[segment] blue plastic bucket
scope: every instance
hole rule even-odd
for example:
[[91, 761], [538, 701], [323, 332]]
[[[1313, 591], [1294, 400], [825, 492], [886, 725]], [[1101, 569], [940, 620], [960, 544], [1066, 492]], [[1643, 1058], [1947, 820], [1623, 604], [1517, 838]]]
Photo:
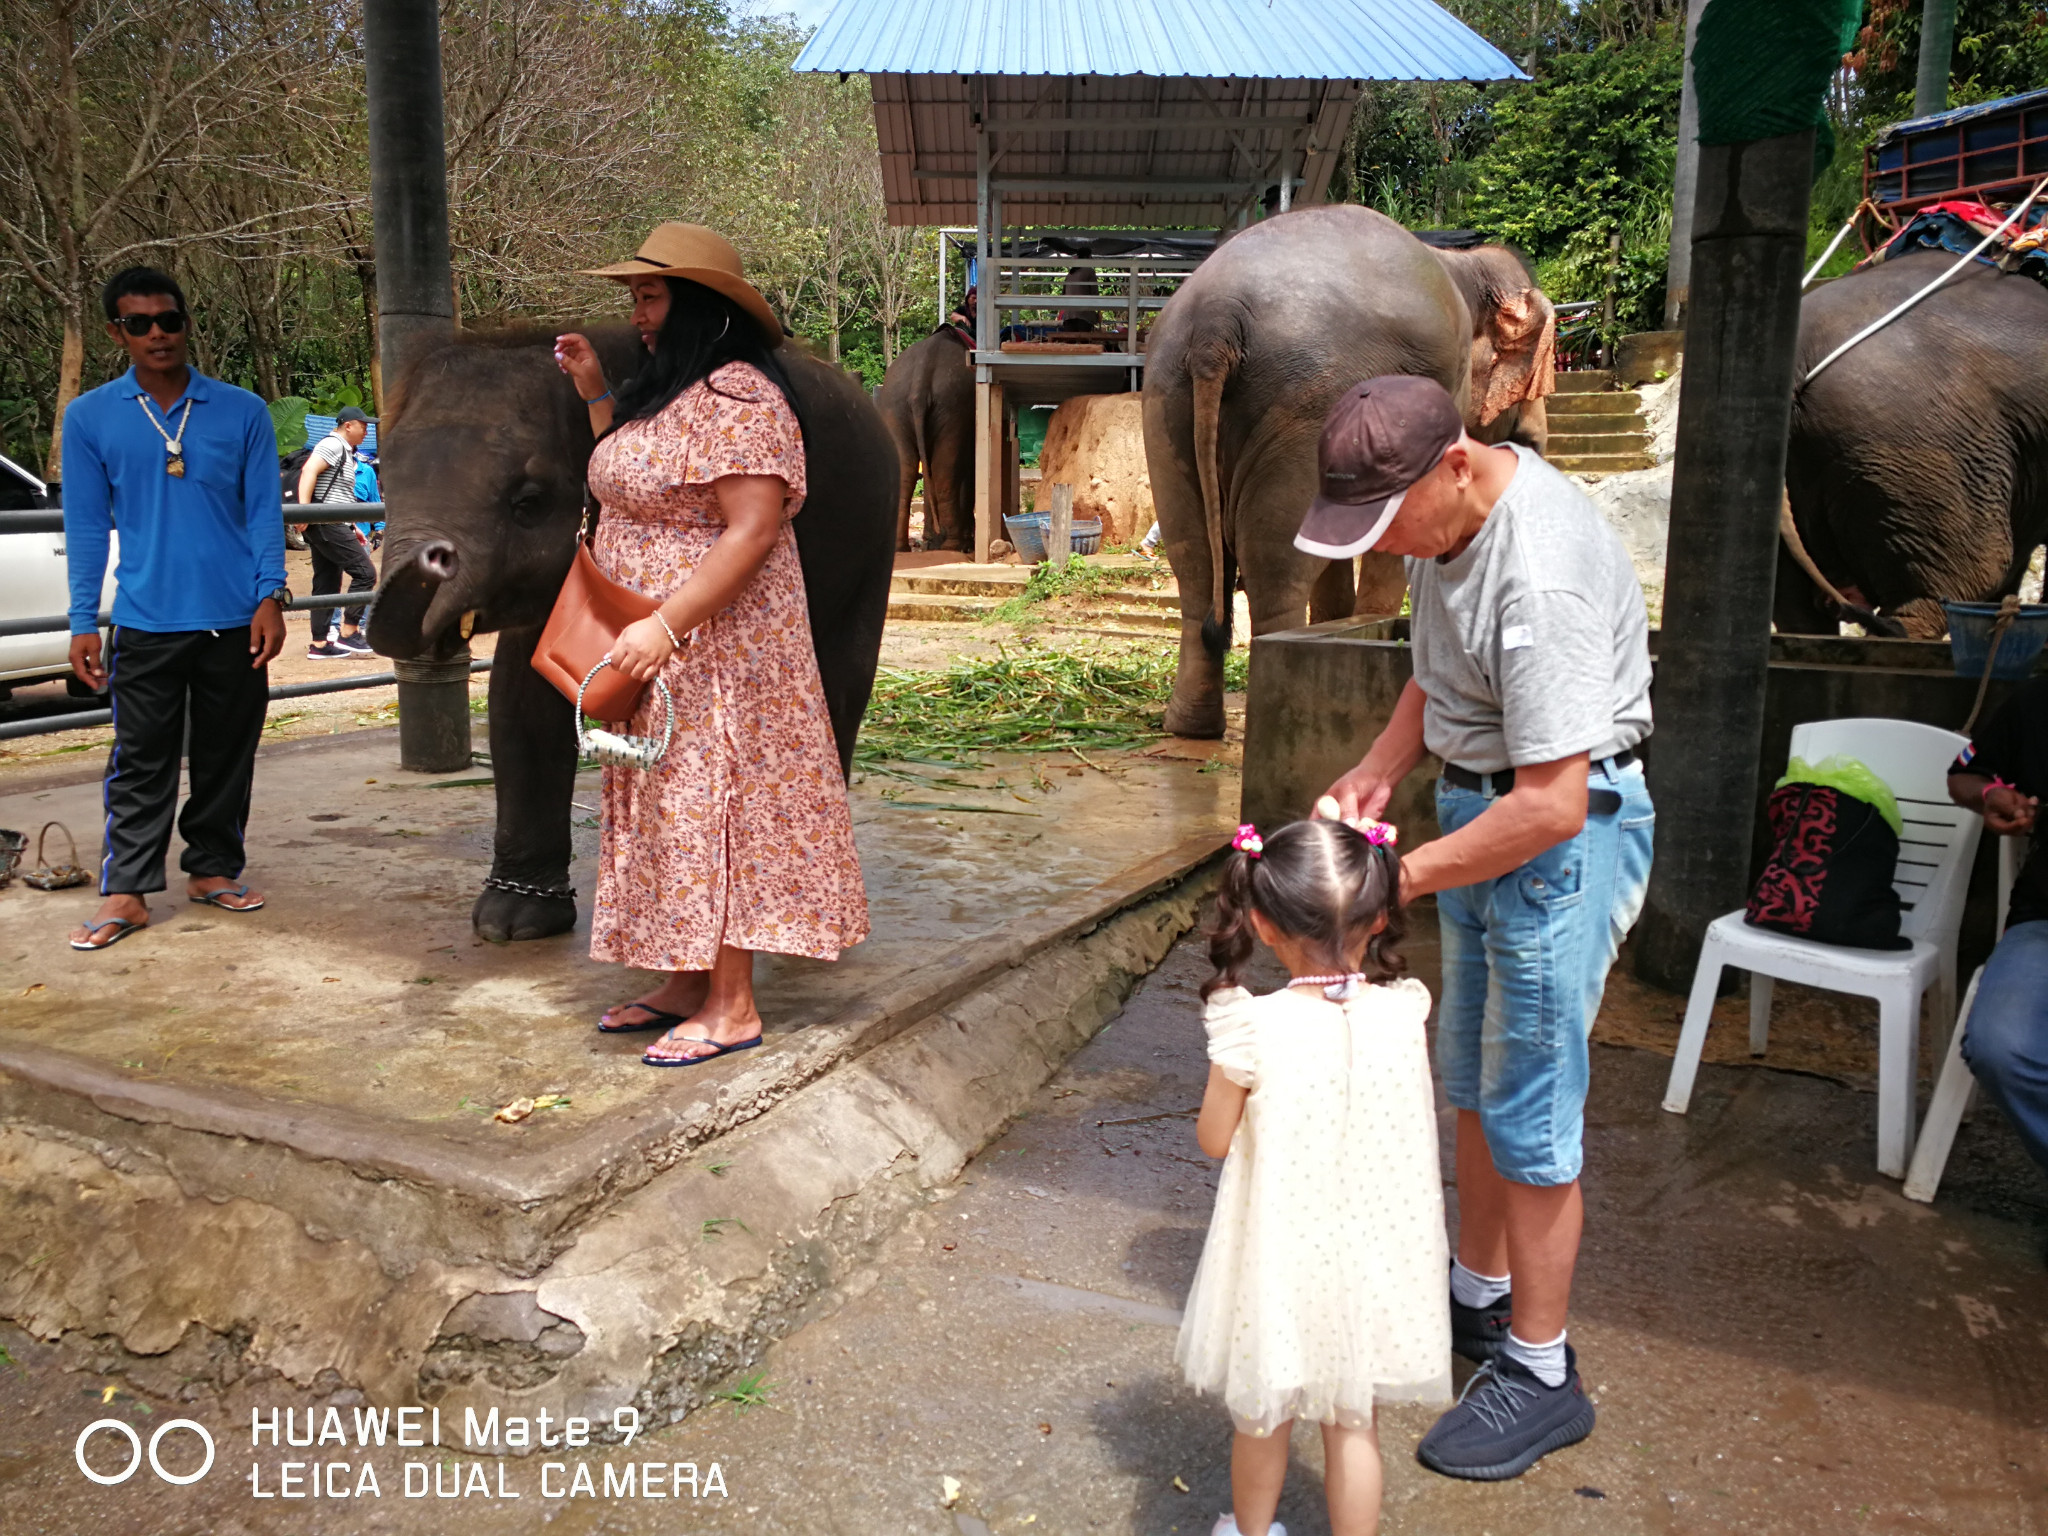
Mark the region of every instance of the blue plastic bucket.
[[[1046, 543], [1052, 519], [1050, 512], [1005, 516], [1004, 521], [1009, 540], [1016, 549], [1024, 564], [1040, 564], [1047, 558]], [[1070, 554], [1092, 555], [1099, 551], [1102, 537], [1102, 523], [1095, 519], [1074, 519], [1070, 526]]]
[[[1943, 601], [1948, 620], [1954, 670], [1959, 677], [1980, 678], [1984, 673], [1993, 625], [2000, 610], [1998, 604]], [[2000, 639], [1996, 655], [1990, 657], [1990, 676], [2002, 680], [2017, 680], [2029, 677], [2048, 637], [2048, 605], [2023, 605]]]

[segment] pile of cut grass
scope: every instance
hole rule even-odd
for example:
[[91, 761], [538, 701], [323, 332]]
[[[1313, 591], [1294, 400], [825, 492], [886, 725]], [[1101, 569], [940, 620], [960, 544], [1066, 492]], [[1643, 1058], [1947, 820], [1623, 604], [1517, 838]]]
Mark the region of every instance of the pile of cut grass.
[[[1086, 653], [1033, 646], [960, 662], [942, 671], [883, 670], [878, 676], [857, 744], [856, 762], [866, 767], [889, 761], [971, 763], [987, 752], [1116, 751], [1145, 745], [1163, 735], [1161, 722], [1174, 679], [1175, 657], [1171, 651], [1134, 648]], [[1246, 656], [1233, 651], [1226, 661], [1226, 688], [1244, 688]]]

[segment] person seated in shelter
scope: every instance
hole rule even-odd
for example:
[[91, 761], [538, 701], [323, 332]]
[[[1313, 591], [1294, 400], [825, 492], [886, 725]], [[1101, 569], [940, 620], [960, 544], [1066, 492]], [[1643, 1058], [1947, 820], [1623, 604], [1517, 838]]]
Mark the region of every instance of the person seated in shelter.
[[1951, 767], [1947, 784], [1955, 803], [1982, 814], [1988, 829], [2001, 835], [2028, 837], [2028, 852], [2014, 881], [2005, 931], [1985, 967], [1963, 1040], [1963, 1056], [1977, 1080], [2014, 1126], [2031, 1157], [2048, 1172], [2048, 862], [2036, 836], [2039, 798], [2048, 786], [2048, 679], [2033, 679], [2019, 686], [1978, 730]]

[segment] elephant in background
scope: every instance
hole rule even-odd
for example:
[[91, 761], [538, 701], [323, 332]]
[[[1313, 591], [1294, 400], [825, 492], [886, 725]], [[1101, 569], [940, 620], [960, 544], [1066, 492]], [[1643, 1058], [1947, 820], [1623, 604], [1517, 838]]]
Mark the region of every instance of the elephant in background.
[[1546, 396], [1555, 392], [1555, 313], [1521, 256], [1506, 246], [1484, 245], [1466, 248], [1429, 247], [1459, 290], [1472, 320], [1471, 367], [1472, 390], [1466, 413], [1466, 429], [1476, 440], [1491, 444], [1515, 442], [1545, 453], [1548, 438]]
[[[2017, 588], [2029, 557], [2048, 534], [2048, 387], [2041, 360], [2048, 355], [2048, 289], [2030, 277], [1975, 264], [1938, 292], [1850, 350], [1809, 383], [1795, 386], [1787, 456], [1788, 536], [1781, 540], [1773, 616], [1780, 632], [1835, 634], [1841, 618], [1860, 620], [1858, 606], [1892, 619], [1914, 637], [1939, 637], [1947, 628], [1940, 600], [1994, 601]], [[1816, 288], [1802, 303], [1795, 380], [1802, 380], [1836, 347], [1956, 263], [1947, 251], [1922, 251], [1895, 258]], [[1804, 567], [1810, 563], [1848, 604], [1838, 604]]]
[[900, 353], [888, 368], [874, 400], [897, 447], [900, 463], [897, 492], [895, 549], [908, 552], [910, 510], [920, 472], [925, 486], [925, 548], [970, 551], [974, 544], [973, 507], [974, 372], [970, 357], [971, 338], [950, 322]]

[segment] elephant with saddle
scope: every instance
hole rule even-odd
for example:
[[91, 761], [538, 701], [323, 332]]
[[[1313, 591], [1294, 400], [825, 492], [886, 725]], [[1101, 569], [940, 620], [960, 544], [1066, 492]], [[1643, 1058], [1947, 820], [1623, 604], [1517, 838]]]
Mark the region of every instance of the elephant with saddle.
[[1517, 257], [1506, 249], [1431, 250], [1391, 218], [1358, 206], [1339, 205], [1298, 210], [1256, 223], [1225, 242], [1188, 278], [1162, 311], [1151, 333], [1142, 392], [1146, 453], [1162, 539], [1180, 590], [1182, 621], [1178, 673], [1164, 724], [1174, 735], [1215, 737], [1224, 731], [1223, 658], [1229, 642], [1232, 592], [1241, 570], [1255, 635], [1352, 613], [1396, 611], [1406, 579], [1398, 559], [1368, 553], [1355, 587], [1351, 563], [1319, 560], [1294, 548], [1293, 537], [1316, 488], [1318, 441], [1328, 407], [1347, 389], [1364, 378], [1397, 373], [1434, 378], [1453, 395], [1475, 437], [1544, 446], [1543, 396], [1552, 388], [1553, 312]]
[[[407, 362], [381, 422], [382, 478], [391, 511], [368, 632], [375, 651], [396, 658], [446, 658], [459, 653], [471, 632], [499, 632], [489, 689], [489, 729], [497, 814], [492, 869], [471, 914], [476, 933], [493, 941], [536, 939], [573, 928], [570, 809], [578, 756], [572, 704], [531, 668], [531, 655], [571, 563], [584, 502], [586, 465], [594, 446], [587, 410], [553, 360], [554, 333], [513, 332], [500, 335], [460, 335], [427, 343]], [[876, 673], [893, 563], [891, 518], [897, 454], [886, 427], [856, 379], [786, 342], [780, 351], [803, 433], [809, 494], [794, 523], [819, 671], [843, 770], [847, 769]], [[638, 334], [622, 324], [584, 329], [611, 379], [628, 378], [645, 358]]]
[[1936, 638], [1947, 628], [1940, 600], [1993, 601], [2016, 590], [2032, 552], [2048, 533], [2048, 288], [2030, 276], [1978, 263], [1802, 383], [1826, 356], [1956, 263], [1956, 255], [1930, 249], [1906, 254], [1816, 288], [1802, 304], [1786, 473], [1787, 491], [1772, 617], [1780, 632], [1834, 634], [1842, 618]]

